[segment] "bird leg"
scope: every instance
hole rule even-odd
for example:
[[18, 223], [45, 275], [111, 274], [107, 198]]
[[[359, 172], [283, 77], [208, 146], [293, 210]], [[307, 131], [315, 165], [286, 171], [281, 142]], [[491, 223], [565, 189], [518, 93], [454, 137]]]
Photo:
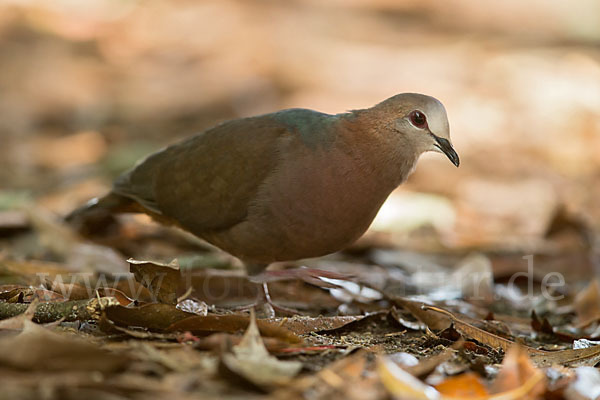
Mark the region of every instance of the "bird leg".
[[261, 295], [265, 305], [268, 305], [273, 311], [277, 311], [281, 313], [286, 314], [292, 315], [301, 314], [299, 310], [278, 305], [273, 302], [270, 295], [267, 282], [262, 282], [261, 289], [259, 295]]
[[247, 310], [254, 307], [258, 308], [260, 307], [264, 308], [266, 314], [274, 318], [276, 310], [277, 311], [285, 315], [291, 315], [302, 314], [298, 310], [281, 306], [274, 303], [270, 295], [268, 285], [268, 281], [262, 278], [268, 265], [266, 264], [245, 263], [246, 270], [248, 274], [249, 281], [257, 285], [258, 289], [257, 298], [252, 304], [234, 308], [237, 310]]
[[287, 314], [291, 315], [302, 314], [298, 310], [275, 304], [272, 299], [269, 292], [268, 283], [277, 281], [288, 280], [301, 280], [312, 285], [327, 289], [336, 288], [341, 288], [333, 282], [336, 280], [351, 280], [353, 276], [322, 270], [303, 267], [283, 270], [265, 271], [264, 268], [260, 268], [252, 264], [248, 269], [249, 273], [260, 271], [258, 274], [252, 274], [248, 276], [249, 281], [259, 285], [259, 292], [257, 300], [254, 304], [244, 307], [247, 308], [260, 305], [269, 307], [272, 314], [277, 311], [283, 314]]
[[266, 271], [267, 264], [246, 264], [249, 281], [258, 285], [258, 295], [256, 301], [249, 305], [235, 308], [238, 310], [246, 310], [253, 307], [257, 307], [261, 306], [266, 308], [266, 313], [274, 316], [276, 311], [288, 315], [302, 314], [298, 310], [275, 304], [272, 299], [269, 292], [268, 283], [277, 281], [288, 280], [301, 280], [315, 286], [327, 289], [336, 288], [341, 288], [335, 284], [335, 280], [351, 280], [353, 276], [334, 272], [303, 267], [280, 270]]
[[234, 310], [239, 311], [247, 311], [253, 308], [260, 308], [264, 309], [266, 315], [271, 318], [275, 316], [277, 312], [287, 315], [292, 315], [303, 314], [298, 310], [278, 305], [274, 303], [270, 295], [267, 282], [257, 283], [259, 282], [252, 282], [258, 285], [258, 292], [256, 300], [252, 304], [235, 307]]

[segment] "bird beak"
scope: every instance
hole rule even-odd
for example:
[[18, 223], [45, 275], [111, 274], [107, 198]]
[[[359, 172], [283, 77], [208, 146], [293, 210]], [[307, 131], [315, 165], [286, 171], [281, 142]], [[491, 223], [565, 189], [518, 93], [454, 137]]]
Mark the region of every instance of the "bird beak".
[[452, 163], [457, 167], [459, 166], [460, 160], [458, 155], [448, 140], [434, 135], [436, 142], [434, 146], [436, 147], [447, 156]]

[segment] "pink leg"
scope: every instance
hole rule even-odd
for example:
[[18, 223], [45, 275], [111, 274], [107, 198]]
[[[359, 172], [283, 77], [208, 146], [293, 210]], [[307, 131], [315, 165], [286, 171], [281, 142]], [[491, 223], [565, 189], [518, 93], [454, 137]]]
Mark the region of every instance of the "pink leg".
[[[246, 265], [250, 276], [247, 278], [252, 282], [260, 285], [258, 298], [253, 304], [236, 308], [239, 310], [246, 310], [253, 307], [264, 306], [268, 306], [267, 314], [274, 316], [276, 311], [282, 314], [289, 315], [302, 314], [298, 310], [278, 305], [274, 303], [269, 293], [268, 284], [270, 282], [286, 280], [301, 280], [312, 285], [324, 288], [339, 288], [339, 286], [328, 280], [352, 280], [353, 276], [322, 270], [314, 269], [303, 267], [283, 270], [269, 271], [264, 270], [265, 266]], [[320, 279], [325, 278], [326, 280]]]
[[275, 304], [271, 298], [268, 288], [267, 282], [263, 282], [262, 284], [258, 283], [259, 286], [257, 299], [252, 304], [236, 307], [235, 306], [234, 310], [241, 311], [247, 311], [252, 308], [264, 307], [266, 314], [270, 317], [275, 317], [276, 312], [286, 315], [292, 315], [303, 314], [298, 310], [282, 306]]

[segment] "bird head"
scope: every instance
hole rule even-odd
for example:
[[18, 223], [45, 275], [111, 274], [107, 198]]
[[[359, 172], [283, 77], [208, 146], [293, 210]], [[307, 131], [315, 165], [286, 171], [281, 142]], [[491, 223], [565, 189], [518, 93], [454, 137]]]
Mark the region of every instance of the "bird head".
[[460, 162], [459, 157], [451, 143], [449, 131], [449, 125], [445, 109], [441, 102], [432, 97], [414, 93], [404, 93], [392, 97], [375, 106], [384, 110], [385, 114], [392, 117], [388, 122], [393, 134], [402, 135], [404, 140], [410, 144], [418, 154], [429, 151], [444, 153], [457, 168]]

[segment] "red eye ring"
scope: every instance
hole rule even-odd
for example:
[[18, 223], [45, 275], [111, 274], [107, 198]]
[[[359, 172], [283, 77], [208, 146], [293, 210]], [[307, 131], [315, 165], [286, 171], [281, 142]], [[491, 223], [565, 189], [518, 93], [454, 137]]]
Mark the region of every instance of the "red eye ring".
[[427, 127], [427, 120], [426, 115], [422, 112], [418, 110], [413, 110], [409, 115], [410, 122], [416, 127], [422, 129]]

